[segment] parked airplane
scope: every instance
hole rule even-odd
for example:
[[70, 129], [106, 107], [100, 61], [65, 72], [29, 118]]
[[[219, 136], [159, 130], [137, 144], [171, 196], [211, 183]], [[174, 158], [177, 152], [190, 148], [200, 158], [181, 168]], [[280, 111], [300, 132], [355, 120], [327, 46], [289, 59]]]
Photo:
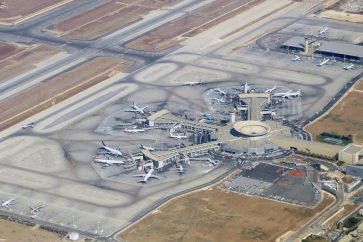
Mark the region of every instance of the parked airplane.
[[137, 129], [135, 125], [132, 129], [126, 129], [128, 128], [124, 129], [124, 132], [129, 133], [136, 133], [145, 132], [145, 129]]
[[38, 206], [34, 207], [30, 207], [30, 214], [35, 215], [40, 212], [40, 210], [44, 208], [46, 206], [41, 202]]
[[271, 93], [278, 88], [276, 86], [275, 84], [274, 87], [270, 88], [266, 88], [265, 93]]
[[208, 162], [214, 166], [216, 166], [218, 162], [218, 161], [213, 160], [209, 158], [208, 157], [207, 162]]
[[153, 175], [154, 169], [150, 169], [146, 174], [142, 174], [134, 175], [134, 177], [142, 177], [143, 179], [138, 182], [142, 183], [147, 183], [148, 179], [151, 178], [160, 179], [160, 177], [155, 175]]
[[301, 61], [301, 57], [297, 55], [296, 55], [290, 60], [295, 61]]
[[349, 64], [351, 65], [345, 66], [342, 68], [345, 70], [355, 69], [357, 67], [353, 64]]
[[194, 86], [197, 85], [201, 85], [205, 83], [200, 80], [199, 81], [195, 81], [185, 82], [184, 85]]
[[141, 149], [143, 149], [151, 151], [155, 151], [155, 148], [154, 148], [150, 146], [146, 146], [142, 144], [139, 145]]
[[137, 106], [134, 102], [131, 106], [132, 109], [130, 110], [125, 110], [125, 112], [133, 112], [143, 114], [145, 114], [145, 111], [144, 111], [148, 106], [147, 104], [146, 106], [139, 108], [141, 107]]
[[326, 64], [331, 60], [329, 59], [325, 59], [320, 63], [316, 65], [320, 67], [321, 67]]
[[212, 101], [214, 101], [218, 103], [224, 103], [226, 102], [222, 99], [223, 98], [219, 99], [215, 97], [210, 99]]
[[35, 124], [36, 123], [33, 122], [23, 125], [22, 126], [23, 129], [32, 128], [33, 128]]
[[104, 141], [102, 141], [102, 146], [103, 144], [102, 148], [112, 154], [117, 156], [121, 156], [123, 155], [121, 151], [117, 149], [112, 148], [105, 145]]
[[214, 90], [216, 91], [214, 92], [218, 92], [220, 95], [225, 96], [226, 94], [226, 92], [218, 88]]
[[185, 173], [186, 169], [187, 168], [185, 168], [180, 164], [181, 165], [177, 166], [176, 171], [181, 174], [181, 173]]
[[169, 132], [170, 137], [172, 138], [181, 139], [185, 139], [189, 137], [185, 135], [176, 135], [171, 132]]
[[318, 32], [318, 35], [322, 35], [327, 33], [329, 29], [327, 26], [325, 27]]
[[122, 160], [103, 159], [99, 158], [96, 157], [94, 160], [94, 162], [103, 164], [107, 166], [114, 165], [118, 165], [123, 164], [126, 162]]
[[10, 199], [6, 201], [2, 201], [1, 206], [1, 207], [6, 208], [12, 208], [10, 207], [14, 204], [11, 204], [16, 200], [12, 198], [13, 199]]
[[283, 93], [276, 93], [272, 95], [275, 97], [283, 98], [287, 99], [299, 97], [301, 96], [301, 94], [300, 90], [295, 92], [294, 92], [291, 90], [288, 91]]

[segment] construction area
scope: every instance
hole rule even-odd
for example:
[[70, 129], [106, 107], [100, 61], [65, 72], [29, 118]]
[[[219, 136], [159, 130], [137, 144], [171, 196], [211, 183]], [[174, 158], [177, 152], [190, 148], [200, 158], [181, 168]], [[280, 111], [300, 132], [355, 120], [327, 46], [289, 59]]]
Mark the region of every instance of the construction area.
[[164, 241], [166, 237], [170, 241], [263, 241], [276, 241], [280, 236], [289, 231], [296, 229], [333, 202], [332, 197], [324, 197], [323, 201], [314, 209], [304, 208], [280, 202], [272, 201], [266, 199], [247, 196], [214, 187], [200, 191], [178, 198], [155, 210], [149, 215], [131, 227], [121, 232], [117, 237], [118, 241], [129, 242], [136, 242], [148, 240], [159, 242]]

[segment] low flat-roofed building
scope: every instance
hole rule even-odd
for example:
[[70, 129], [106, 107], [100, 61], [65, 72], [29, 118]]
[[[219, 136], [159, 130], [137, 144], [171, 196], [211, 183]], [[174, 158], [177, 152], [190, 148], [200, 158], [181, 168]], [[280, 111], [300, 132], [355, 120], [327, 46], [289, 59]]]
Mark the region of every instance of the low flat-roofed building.
[[363, 147], [353, 144], [349, 144], [343, 149], [339, 152], [339, 154], [338, 159], [345, 162], [350, 164], [354, 164], [358, 163], [360, 159], [363, 159]]
[[[319, 40], [320, 46], [316, 48], [315, 53], [317, 53], [343, 58], [354, 59], [363, 62], [363, 46], [359, 45], [355, 45], [350, 43], [346, 43], [334, 41]], [[290, 38], [284, 42], [281, 46], [283, 48], [287, 48], [299, 50], [304, 51], [304, 46], [305, 38], [300, 36], [296, 36], [291, 38]]]

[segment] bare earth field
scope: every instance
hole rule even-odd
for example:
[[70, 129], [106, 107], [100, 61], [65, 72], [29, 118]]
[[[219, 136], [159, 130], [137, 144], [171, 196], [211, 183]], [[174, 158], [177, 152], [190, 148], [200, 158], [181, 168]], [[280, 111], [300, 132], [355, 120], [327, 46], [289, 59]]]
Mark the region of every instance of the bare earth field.
[[188, 37], [193, 36], [210, 28], [230, 18], [247, 10], [264, 1], [265, 0], [249, 0], [235, 1], [220, 0], [222, 1], [213, 2], [197, 9], [190, 13], [192, 15], [187, 15], [176, 20], [163, 25], [148, 33], [128, 43], [127, 47], [140, 50], [149, 51], [159, 51], [173, 46], [177, 44], [182, 40], [181, 36]]
[[318, 16], [320, 17], [337, 20], [350, 22], [359, 23], [363, 23], [363, 15], [359, 14], [343, 12], [344, 11], [329, 10], [321, 12]]
[[35, 230], [31, 230], [31, 227], [6, 220], [0, 219], [0, 241], [13, 242], [61, 242], [62, 238], [57, 234], [53, 233], [40, 229]]
[[346, 96], [326, 115], [317, 121], [306, 127], [306, 130], [312, 134], [314, 138], [321, 133], [324, 132], [332, 133], [340, 135], [350, 135], [357, 134], [357, 142], [355, 143], [362, 144], [363, 142], [363, 108], [362, 104], [363, 96], [363, 80], [360, 80], [353, 88], [351, 92]]
[[27, 46], [4, 43], [0, 43], [0, 83], [14, 76], [18, 75], [34, 68], [37, 64], [46, 60], [57, 54], [63, 51], [62, 50], [51, 46], [42, 44], [31, 47]]
[[39, 83], [0, 101], [0, 130], [4, 129], [51, 106], [76, 94], [96, 84], [106, 80], [115, 75], [127, 69], [132, 63], [128, 61], [109, 58], [103, 58], [99, 57], [85, 63], [68, 71], [58, 75], [44, 82]]
[[151, 11], [155, 9], [176, 4], [182, 0], [148, 0], [136, 1], [112, 0], [100, 6], [65, 20], [54, 25], [52, 31], [56, 35], [65, 37], [70, 39], [89, 40], [99, 37], [128, 25], [141, 19]]
[[50, 10], [54, 8], [75, 0], [25, 0], [27, 1], [21, 0], [11, 0], [9, 1], [1, 1], [0, 3], [4, 3], [4, 7], [0, 8], [0, 23], [6, 24], [10, 24], [21, 19], [30, 15], [35, 15], [38, 13], [42, 13]]
[[304, 208], [288, 204], [255, 197], [251, 197], [236, 193], [223, 190], [217, 188], [213, 188], [188, 195], [172, 201], [118, 235], [117, 239], [124, 242], [138, 242], [151, 241], [155, 242], [178, 241], [241, 241], [273, 241], [280, 236], [289, 230], [293, 230], [309, 220], [315, 214], [321, 211], [327, 206], [333, 202], [333, 198], [325, 196], [323, 202], [313, 209]]

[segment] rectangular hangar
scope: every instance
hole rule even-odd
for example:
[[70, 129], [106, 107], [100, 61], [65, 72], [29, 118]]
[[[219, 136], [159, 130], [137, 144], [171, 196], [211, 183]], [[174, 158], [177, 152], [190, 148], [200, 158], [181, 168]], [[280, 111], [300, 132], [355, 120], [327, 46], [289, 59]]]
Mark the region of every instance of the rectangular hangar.
[[[317, 53], [329, 56], [333, 56], [341, 58], [345, 58], [360, 61], [358, 62], [363, 63], [363, 46], [359, 45], [349, 44], [351, 43], [345, 43], [334, 41], [317, 40], [320, 44], [320, 46], [316, 48], [315, 53]], [[280, 48], [286, 48], [304, 51], [305, 37], [296, 36], [291, 38], [290, 38], [283, 43]]]

